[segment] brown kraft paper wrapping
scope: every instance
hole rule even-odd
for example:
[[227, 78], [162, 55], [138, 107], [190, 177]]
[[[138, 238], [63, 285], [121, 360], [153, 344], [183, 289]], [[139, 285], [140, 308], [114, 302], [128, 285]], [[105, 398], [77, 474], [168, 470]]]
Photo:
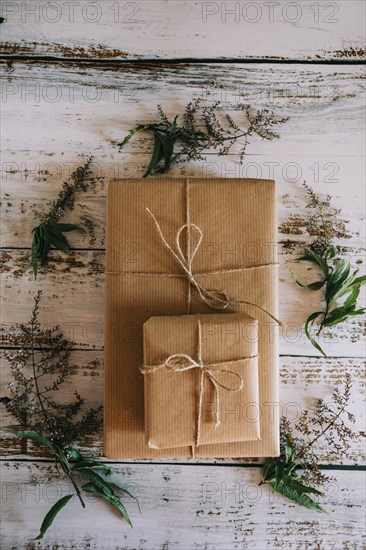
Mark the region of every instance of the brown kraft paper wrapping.
[[[152, 317], [144, 325], [144, 368], [145, 424], [146, 441], [149, 447], [162, 449], [209, 443], [224, 443], [236, 441], [256, 440], [260, 438], [258, 379], [258, 322], [243, 313], [230, 314], [219, 314]], [[198, 366], [203, 365], [203, 373]]]
[[[111, 458], [183, 458], [192, 456], [191, 446], [166, 449], [150, 449], [146, 443], [144, 428], [144, 378], [139, 369], [143, 363], [143, 325], [151, 316], [180, 315], [191, 313], [245, 313], [258, 320], [258, 358], [261, 440], [198, 445], [195, 450], [195, 457], [250, 457], [277, 456], [279, 451], [278, 352], [278, 326], [263, 310], [277, 316], [278, 293], [275, 182], [268, 180], [232, 179], [165, 179], [155, 178], [144, 180], [114, 180], [109, 183], [107, 214], [105, 375], [104, 453]], [[232, 302], [247, 301], [257, 305], [231, 305], [222, 312], [212, 309], [202, 302], [175, 258], [162, 242], [147, 207], [156, 217], [167, 242], [174, 246], [178, 229], [188, 221], [197, 225], [202, 232], [202, 243], [195, 255], [192, 267], [195, 278], [204, 288], [225, 291]], [[188, 307], [189, 286], [192, 298]], [[186, 238], [187, 253], [190, 244]]]

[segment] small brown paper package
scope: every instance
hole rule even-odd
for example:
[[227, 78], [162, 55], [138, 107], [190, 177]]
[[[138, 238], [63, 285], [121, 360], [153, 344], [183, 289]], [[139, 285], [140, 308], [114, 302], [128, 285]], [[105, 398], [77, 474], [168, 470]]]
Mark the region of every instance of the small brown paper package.
[[245, 314], [219, 314], [152, 317], [144, 325], [144, 364], [141, 370], [144, 375], [145, 417], [145, 434], [148, 447], [159, 449], [214, 443], [224, 443], [236, 441], [256, 440], [260, 438], [258, 381], [258, 322]]
[[104, 453], [113, 459], [187, 458], [192, 456], [192, 446], [153, 450], [147, 446], [144, 428], [144, 377], [140, 371], [143, 361], [143, 325], [150, 317], [205, 313], [245, 313], [258, 321], [258, 364], [260, 423], [260, 440], [220, 443], [200, 444], [195, 449], [195, 457], [252, 457], [277, 456], [279, 451], [278, 350], [278, 325], [272, 318], [277, 316], [278, 297], [276, 196], [275, 182], [268, 180], [232, 179], [190, 179], [148, 178], [143, 180], [131, 179], [111, 181], [108, 188], [106, 256], [105, 396], [104, 409]]

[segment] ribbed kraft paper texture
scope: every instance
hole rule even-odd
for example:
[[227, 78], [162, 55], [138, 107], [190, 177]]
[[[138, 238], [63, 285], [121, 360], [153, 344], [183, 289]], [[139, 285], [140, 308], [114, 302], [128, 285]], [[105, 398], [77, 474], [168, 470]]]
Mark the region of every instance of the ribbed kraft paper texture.
[[[155, 216], [167, 241], [173, 247], [178, 229], [187, 222], [187, 217], [201, 229], [204, 238], [193, 262], [193, 273], [204, 288], [225, 291], [232, 301], [250, 301], [278, 317], [278, 289], [276, 227], [276, 196], [275, 183], [270, 180], [230, 179], [188, 179], [148, 178], [143, 180], [114, 180], [109, 183], [107, 213], [105, 361], [104, 452], [109, 458], [184, 458], [192, 456], [191, 446], [163, 449], [152, 449], [147, 446], [144, 427], [144, 381], [139, 369], [143, 363], [143, 325], [152, 316], [187, 315], [188, 283], [182, 269], [169, 251], [163, 245], [153, 221], [146, 210], [147, 206]], [[233, 306], [221, 314], [238, 312], [245, 313], [258, 320], [258, 349], [259, 407], [261, 429], [260, 440], [198, 445], [195, 450], [195, 457], [250, 457], [277, 456], [279, 452], [278, 343], [278, 327], [272, 319], [258, 308], [248, 305]], [[217, 313], [199, 300], [193, 288], [190, 313]], [[222, 270], [256, 267], [259, 269], [218, 274]], [[187, 189], [189, 194], [189, 201], [187, 210]]]
[[[198, 350], [200, 345], [202, 364], [208, 367], [210, 363], [221, 363], [212, 372], [215, 379], [227, 388], [218, 386], [217, 396], [213, 384], [207, 375], [203, 376], [202, 396], [200, 396], [200, 370], [196, 368], [182, 371], [172, 371], [165, 367], [145, 374], [144, 379], [145, 413], [145, 432], [147, 444], [153, 448], [166, 448], [197, 444], [197, 429], [199, 433], [199, 444], [232, 442], [237, 441], [256, 440], [260, 438], [260, 426], [258, 380], [258, 322], [245, 314], [219, 314], [152, 317], [144, 325], [144, 365], [151, 366], [162, 364], [172, 354], [184, 354], [196, 361], [200, 360]], [[220, 423], [216, 427], [215, 406], [217, 400]], [[228, 391], [241, 386], [240, 391]]]

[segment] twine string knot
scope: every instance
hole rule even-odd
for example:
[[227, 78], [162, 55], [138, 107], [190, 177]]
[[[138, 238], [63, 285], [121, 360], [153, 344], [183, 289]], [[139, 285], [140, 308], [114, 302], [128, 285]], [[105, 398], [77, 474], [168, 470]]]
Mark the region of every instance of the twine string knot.
[[[205, 375], [212, 385], [214, 389], [215, 395], [214, 404], [215, 402], [215, 409], [214, 413], [215, 417], [215, 429], [220, 425], [220, 400], [219, 387], [227, 391], [232, 392], [240, 391], [243, 387], [243, 379], [241, 375], [230, 369], [222, 368], [225, 362], [209, 363], [204, 364], [201, 359], [197, 361], [190, 356], [185, 354], [174, 354], [165, 359], [164, 366], [170, 370], [182, 372], [193, 369], [199, 369], [203, 375]], [[227, 384], [220, 380], [220, 373], [226, 373], [231, 379], [232, 385], [231, 383]]]
[[[275, 321], [279, 326], [283, 326], [282, 322], [266, 309], [257, 304], [247, 300], [231, 301], [225, 291], [206, 289], [197, 279], [193, 272], [193, 261], [202, 243], [203, 237], [202, 230], [194, 223], [188, 222], [179, 227], [176, 236], [175, 245], [175, 249], [169, 244], [164, 235], [160, 225], [155, 216], [147, 206], [146, 210], [152, 218], [154, 222], [161, 240], [164, 245], [170, 252], [182, 268], [185, 275], [189, 283], [188, 292], [188, 313], [190, 312], [191, 300], [191, 286], [195, 288], [201, 301], [211, 308], [216, 309], [225, 309], [230, 306], [248, 305], [260, 310]], [[182, 234], [186, 229], [188, 233], [188, 240], [187, 255], [184, 254], [181, 244]], [[252, 267], [217, 271], [216, 274], [223, 273], [245, 271], [248, 269], [260, 269], [261, 265]], [[191, 246], [192, 234], [196, 236], [196, 242], [191, 251]], [[267, 264], [271, 266], [277, 264]]]
[[[210, 307], [216, 309], [226, 309], [231, 304], [227, 295], [224, 291], [206, 289], [203, 285], [198, 282], [193, 273], [193, 261], [202, 243], [203, 237], [201, 229], [195, 224], [190, 222], [186, 223], [179, 227], [176, 236], [175, 245], [175, 249], [168, 243], [156, 218], [149, 208], [145, 208], [153, 220], [156, 226], [159, 235], [164, 245], [171, 253], [180, 265], [185, 273], [190, 284], [196, 289], [201, 301]], [[183, 253], [181, 242], [185, 229], [188, 233], [190, 242], [193, 236], [196, 236], [196, 241], [191, 251], [187, 252], [187, 256]], [[190, 300], [190, 292], [189, 294], [189, 302]]]
[[[198, 348], [197, 359], [193, 359], [190, 355], [183, 353], [173, 354], [168, 357], [161, 363], [150, 365], [145, 365], [140, 368], [142, 374], [151, 374], [163, 368], [167, 369], [174, 372], [181, 372], [196, 369], [199, 374], [199, 386], [198, 411], [196, 429], [196, 445], [199, 445], [204, 388], [204, 377], [206, 377], [212, 385], [214, 390], [214, 407], [215, 429], [221, 424], [220, 413], [220, 392], [219, 388], [229, 392], [237, 392], [242, 390], [244, 383], [243, 376], [227, 367], [231, 364], [234, 365], [244, 361], [249, 361], [257, 356], [254, 356], [225, 361], [213, 362], [207, 362], [202, 360], [202, 323], [198, 317]], [[222, 378], [223, 374], [229, 378], [227, 383]]]

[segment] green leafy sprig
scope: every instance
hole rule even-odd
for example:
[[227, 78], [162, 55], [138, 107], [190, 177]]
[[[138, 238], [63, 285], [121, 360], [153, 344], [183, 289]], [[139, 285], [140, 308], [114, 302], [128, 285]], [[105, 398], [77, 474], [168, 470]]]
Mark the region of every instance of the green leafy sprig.
[[354, 416], [346, 409], [350, 400], [351, 390], [351, 376], [347, 373], [342, 391], [336, 389], [332, 396], [332, 401], [329, 405], [320, 399], [313, 414], [307, 409], [302, 412], [297, 423], [293, 425], [283, 417], [281, 425], [281, 450], [279, 458], [267, 458], [262, 469], [263, 478], [261, 483], [268, 483], [272, 490], [300, 505], [317, 512], [326, 511], [314, 500], [314, 496], [323, 496], [323, 486], [332, 479], [323, 474], [316, 451], [315, 444], [322, 438], [333, 458], [347, 457], [351, 441], [358, 437], [343, 420], [345, 416], [351, 424], [355, 422]]
[[89, 157], [84, 165], [77, 168], [71, 175], [69, 179], [63, 183], [62, 189], [57, 199], [53, 202], [52, 207], [45, 220], [32, 230], [33, 236], [31, 256], [31, 263], [35, 278], [37, 277], [38, 267], [38, 260], [43, 264], [48, 256], [51, 246], [67, 254], [70, 252], [70, 245], [64, 233], [76, 230], [85, 232], [84, 228], [78, 224], [71, 224], [59, 223], [59, 219], [65, 215], [67, 209], [73, 209], [75, 194], [82, 191], [86, 191], [89, 187], [90, 165], [93, 157]]
[[4, 353], [10, 365], [13, 381], [8, 384], [9, 395], [0, 399], [7, 409], [16, 419], [21, 430], [15, 433], [25, 441], [29, 440], [47, 448], [54, 460], [58, 473], [67, 477], [73, 486], [75, 493], [63, 497], [52, 507], [43, 520], [37, 539], [41, 539], [49, 528], [56, 516], [75, 494], [79, 500], [81, 505], [85, 507], [84, 493], [96, 495], [117, 509], [130, 526], [131, 521], [119, 493], [135, 498], [125, 487], [120, 487], [108, 479], [112, 473], [111, 469], [101, 462], [83, 457], [77, 448], [76, 442], [97, 431], [101, 425], [101, 406], [83, 411], [84, 402], [78, 392], [74, 393], [76, 401], [69, 403], [61, 403], [56, 398], [59, 389], [75, 366], [70, 364], [70, 356], [72, 349], [72, 343], [65, 339], [58, 326], [47, 329], [42, 329], [39, 318], [41, 291], [35, 295], [35, 303], [29, 323], [20, 325], [16, 334], [10, 333], [6, 336], [6, 340], [11, 347], [21, 347]]
[[[349, 261], [345, 259], [341, 260], [335, 258], [336, 254], [336, 249], [332, 246], [329, 250], [329, 253], [321, 255], [310, 248], [306, 248], [306, 254], [300, 258], [300, 260], [309, 261], [317, 265], [321, 270], [323, 275], [322, 279], [309, 284], [304, 284], [295, 274], [294, 277], [297, 284], [312, 291], [317, 291], [324, 288], [324, 297], [325, 305], [324, 309], [312, 313], [307, 319], [305, 323], [305, 334], [313, 346], [325, 357], [326, 354], [318, 342], [311, 333], [314, 324], [317, 324], [316, 338], [318, 338], [324, 328], [331, 327], [348, 320], [356, 316], [362, 315], [366, 310], [366, 308], [357, 308], [357, 302], [360, 292], [361, 287], [366, 283], [366, 276], [362, 276], [358, 277], [359, 270], [351, 271], [351, 266]], [[343, 299], [343, 303], [339, 306], [339, 301]]]
[[240, 163], [242, 164], [251, 136], [256, 135], [263, 139], [272, 140], [280, 136], [274, 131], [274, 127], [287, 121], [289, 119], [275, 116], [273, 112], [266, 109], [258, 111], [245, 104], [237, 105], [238, 110], [244, 113], [243, 122], [247, 127], [239, 126], [228, 113], [224, 113], [222, 104], [218, 101], [207, 105], [200, 97], [188, 103], [182, 117], [182, 124], [178, 125], [178, 114], [171, 121], [165, 113], [162, 106], [158, 105], [160, 121], [155, 123], [143, 124], [137, 126], [130, 131], [123, 141], [117, 144], [121, 148], [127, 144], [133, 136], [142, 131], [148, 131], [152, 133], [154, 138], [154, 146], [152, 156], [144, 176], [167, 172], [173, 164], [190, 160], [205, 160], [203, 152], [211, 149], [217, 151], [217, 155], [227, 155], [235, 143], [239, 144]]
[[261, 483], [268, 483], [274, 493], [276, 492], [302, 506], [318, 512], [326, 512], [323, 508], [316, 503], [310, 495], [322, 496], [322, 492], [305, 483], [302, 476], [297, 473], [299, 469], [304, 469], [304, 464], [296, 455], [296, 449], [292, 441], [287, 437], [285, 437], [284, 446], [284, 453], [281, 457], [276, 459], [270, 458], [265, 461], [263, 468], [263, 479]]
[[[324, 308], [310, 314], [305, 323], [305, 334], [313, 346], [324, 356], [326, 355], [318, 340], [324, 328], [331, 327], [363, 314], [366, 308], [358, 308], [357, 303], [361, 288], [366, 282], [366, 276], [358, 276], [359, 270], [352, 271], [350, 263], [347, 259], [338, 257], [337, 249], [332, 239], [336, 237], [340, 229], [345, 233], [344, 222], [333, 220], [335, 212], [327, 214], [330, 207], [329, 196], [323, 202], [310, 187], [303, 184], [310, 198], [308, 206], [315, 210], [312, 225], [312, 231], [314, 231], [314, 218], [317, 225], [317, 237], [313, 244], [305, 249], [305, 253], [298, 260], [312, 262], [322, 271], [322, 278], [309, 284], [304, 283], [294, 274], [294, 279], [298, 285], [311, 291], [323, 291]], [[311, 335], [316, 325], [316, 331], [315, 336]], [[335, 214], [339, 214], [338, 210]]]
[[[84, 459], [79, 451], [74, 446], [64, 448], [56, 444], [50, 439], [35, 432], [17, 432], [18, 436], [48, 447], [51, 451], [54, 457], [56, 467], [60, 467], [64, 474], [68, 477], [83, 508], [86, 507], [82, 492], [91, 493], [103, 499], [117, 509], [128, 524], [132, 526], [127, 510], [120, 497], [114, 492], [117, 490], [137, 501], [136, 497], [128, 490], [104, 478], [112, 475], [111, 469], [104, 464], [94, 460]], [[39, 534], [35, 540], [42, 539], [46, 532], [52, 524], [56, 516], [62, 509], [74, 496], [74, 494], [70, 494], [61, 498], [54, 504], [46, 515], [42, 523]], [[79, 485], [77, 478], [87, 481], [83, 485]]]

